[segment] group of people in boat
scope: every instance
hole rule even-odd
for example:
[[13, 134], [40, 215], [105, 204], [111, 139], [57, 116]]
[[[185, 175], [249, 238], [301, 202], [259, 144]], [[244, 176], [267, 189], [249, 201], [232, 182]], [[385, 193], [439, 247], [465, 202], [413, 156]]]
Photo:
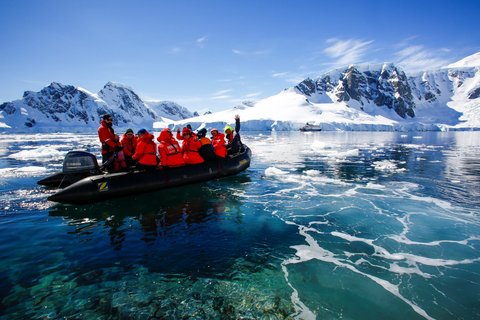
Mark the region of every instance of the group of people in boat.
[[199, 164], [217, 158], [223, 158], [241, 151], [242, 145], [239, 133], [240, 129], [240, 117], [235, 115], [235, 128], [229, 125], [225, 125], [224, 134], [214, 127], [210, 130], [211, 138], [207, 138], [207, 129], [203, 128], [194, 132], [189, 124], [181, 130], [177, 129], [175, 138], [170, 128], [164, 128], [157, 137], [158, 145], [154, 142], [154, 135], [145, 129], [138, 130], [135, 136], [133, 129], [127, 129], [121, 138], [115, 132], [112, 125], [113, 119], [111, 115], [107, 114], [102, 117], [98, 133], [99, 139], [102, 145], [102, 164], [108, 172], [117, 172], [127, 170], [133, 167], [140, 169], [152, 170], [158, 167], [177, 167], [187, 165]]

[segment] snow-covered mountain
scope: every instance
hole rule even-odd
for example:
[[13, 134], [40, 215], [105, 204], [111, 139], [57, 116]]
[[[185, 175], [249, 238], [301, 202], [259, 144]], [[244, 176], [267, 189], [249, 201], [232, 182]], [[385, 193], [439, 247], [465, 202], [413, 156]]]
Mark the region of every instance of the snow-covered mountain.
[[167, 121], [169, 120], [167, 119], [178, 120], [195, 117], [195, 115], [190, 111], [186, 108], [174, 102], [170, 101], [145, 101], [148, 106], [160, 117]]
[[[329, 72], [316, 79], [307, 78], [292, 88], [287, 89], [274, 96], [259, 101], [255, 104], [189, 119], [174, 122], [169, 126], [182, 126], [188, 122], [194, 127], [220, 127], [233, 121], [234, 114], [240, 114], [242, 121], [242, 130], [297, 130], [308, 123], [320, 126], [324, 130], [402, 130], [465, 130], [480, 129], [480, 52], [438, 70], [408, 75], [397, 66], [391, 64], [350, 66]], [[156, 127], [166, 126], [166, 123], [155, 123]]]
[[97, 95], [80, 88], [54, 83], [38, 92], [26, 92], [21, 100], [0, 104], [0, 129], [6, 132], [95, 131], [102, 114], [112, 113], [115, 126], [120, 129], [128, 127], [156, 128], [182, 126], [189, 123], [195, 128], [210, 127], [222, 128], [227, 123], [232, 124], [235, 113], [241, 116], [243, 130], [297, 130], [307, 123], [319, 126], [324, 130], [402, 130], [465, 130], [480, 129], [480, 52], [440, 69], [408, 75], [401, 68], [390, 63], [375, 65], [352, 65], [331, 71], [315, 79], [307, 78], [295, 86], [258, 102], [247, 102], [228, 110], [196, 116], [186, 109], [172, 102], [142, 101], [133, 90], [122, 85], [109, 82]]
[[120, 84], [108, 82], [97, 95], [81, 88], [57, 83], [53, 83], [38, 92], [27, 91], [20, 100], [0, 104], [0, 129], [6, 132], [54, 132], [59, 131], [70, 132], [95, 131], [98, 127], [102, 115], [107, 113], [112, 114], [115, 126], [120, 129], [129, 127], [138, 128], [142, 127], [151, 128], [154, 121], [171, 121], [191, 117], [192, 113], [175, 103], [171, 102], [159, 102], [152, 108], [137, 95], [132, 89]]

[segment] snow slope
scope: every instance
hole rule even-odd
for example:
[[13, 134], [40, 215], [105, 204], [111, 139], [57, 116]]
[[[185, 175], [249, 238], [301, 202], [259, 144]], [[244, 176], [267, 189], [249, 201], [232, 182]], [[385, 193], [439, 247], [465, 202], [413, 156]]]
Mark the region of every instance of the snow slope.
[[454, 63], [448, 65], [444, 68], [463, 68], [476, 67], [480, 67], [480, 52], [474, 54], [460, 60]]
[[239, 107], [203, 116], [172, 122], [155, 122], [154, 127], [181, 127], [189, 123], [195, 128], [220, 128], [227, 124], [233, 124], [234, 114], [240, 114], [242, 122], [242, 130], [297, 130], [307, 123], [320, 126], [323, 130], [402, 131], [425, 130], [480, 130], [480, 63], [480, 52], [458, 62], [449, 67], [408, 76], [391, 64], [372, 66], [350, 66], [332, 71], [315, 80], [306, 79], [293, 88], [287, 89], [274, 96], [262, 100], [251, 106]]

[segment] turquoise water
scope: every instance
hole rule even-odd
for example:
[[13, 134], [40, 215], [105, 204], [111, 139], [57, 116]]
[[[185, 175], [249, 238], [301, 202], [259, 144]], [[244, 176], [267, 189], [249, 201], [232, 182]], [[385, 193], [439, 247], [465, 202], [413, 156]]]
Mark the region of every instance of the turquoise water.
[[298, 133], [245, 133], [241, 137], [251, 147], [254, 157], [250, 169], [234, 177], [85, 206], [58, 205], [45, 200], [53, 191], [36, 185], [37, 180], [61, 169], [62, 156], [70, 149], [81, 149], [99, 154], [96, 135], [78, 137], [74, 134], [2, 135], [0, 142], [0, 319], [132, 319], [480, 319], [480, 132], [436, 133]]

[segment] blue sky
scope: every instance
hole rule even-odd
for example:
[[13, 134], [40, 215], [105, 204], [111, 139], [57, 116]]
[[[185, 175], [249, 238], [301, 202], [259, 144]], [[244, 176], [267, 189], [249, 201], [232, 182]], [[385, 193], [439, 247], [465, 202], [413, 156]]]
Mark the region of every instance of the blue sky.
[[452, 0], [415, 0], [389, 1], [345, 0], [339, 1], [303, 0], [241, 0], [223, 1], [103, 0], [0, 0], [0, 102], [20, 99], [26, 90], [38, 91], [52, 82], [75, 85], [96, 93], [109, 81], [118, 82], [131, 87], [144, 99], [172, 100], [194, 111], [216, 111], [232, 107], [244, 100], [256, 100], [276, 94], [285, 88], [290, 87], [307, 77], [315, 78], [332, 69], [350, 64], [393, 62], [411, 72], [440, 67], [480, 51], [480, 29], [477, 22], [480, 9], [480, 1]]

